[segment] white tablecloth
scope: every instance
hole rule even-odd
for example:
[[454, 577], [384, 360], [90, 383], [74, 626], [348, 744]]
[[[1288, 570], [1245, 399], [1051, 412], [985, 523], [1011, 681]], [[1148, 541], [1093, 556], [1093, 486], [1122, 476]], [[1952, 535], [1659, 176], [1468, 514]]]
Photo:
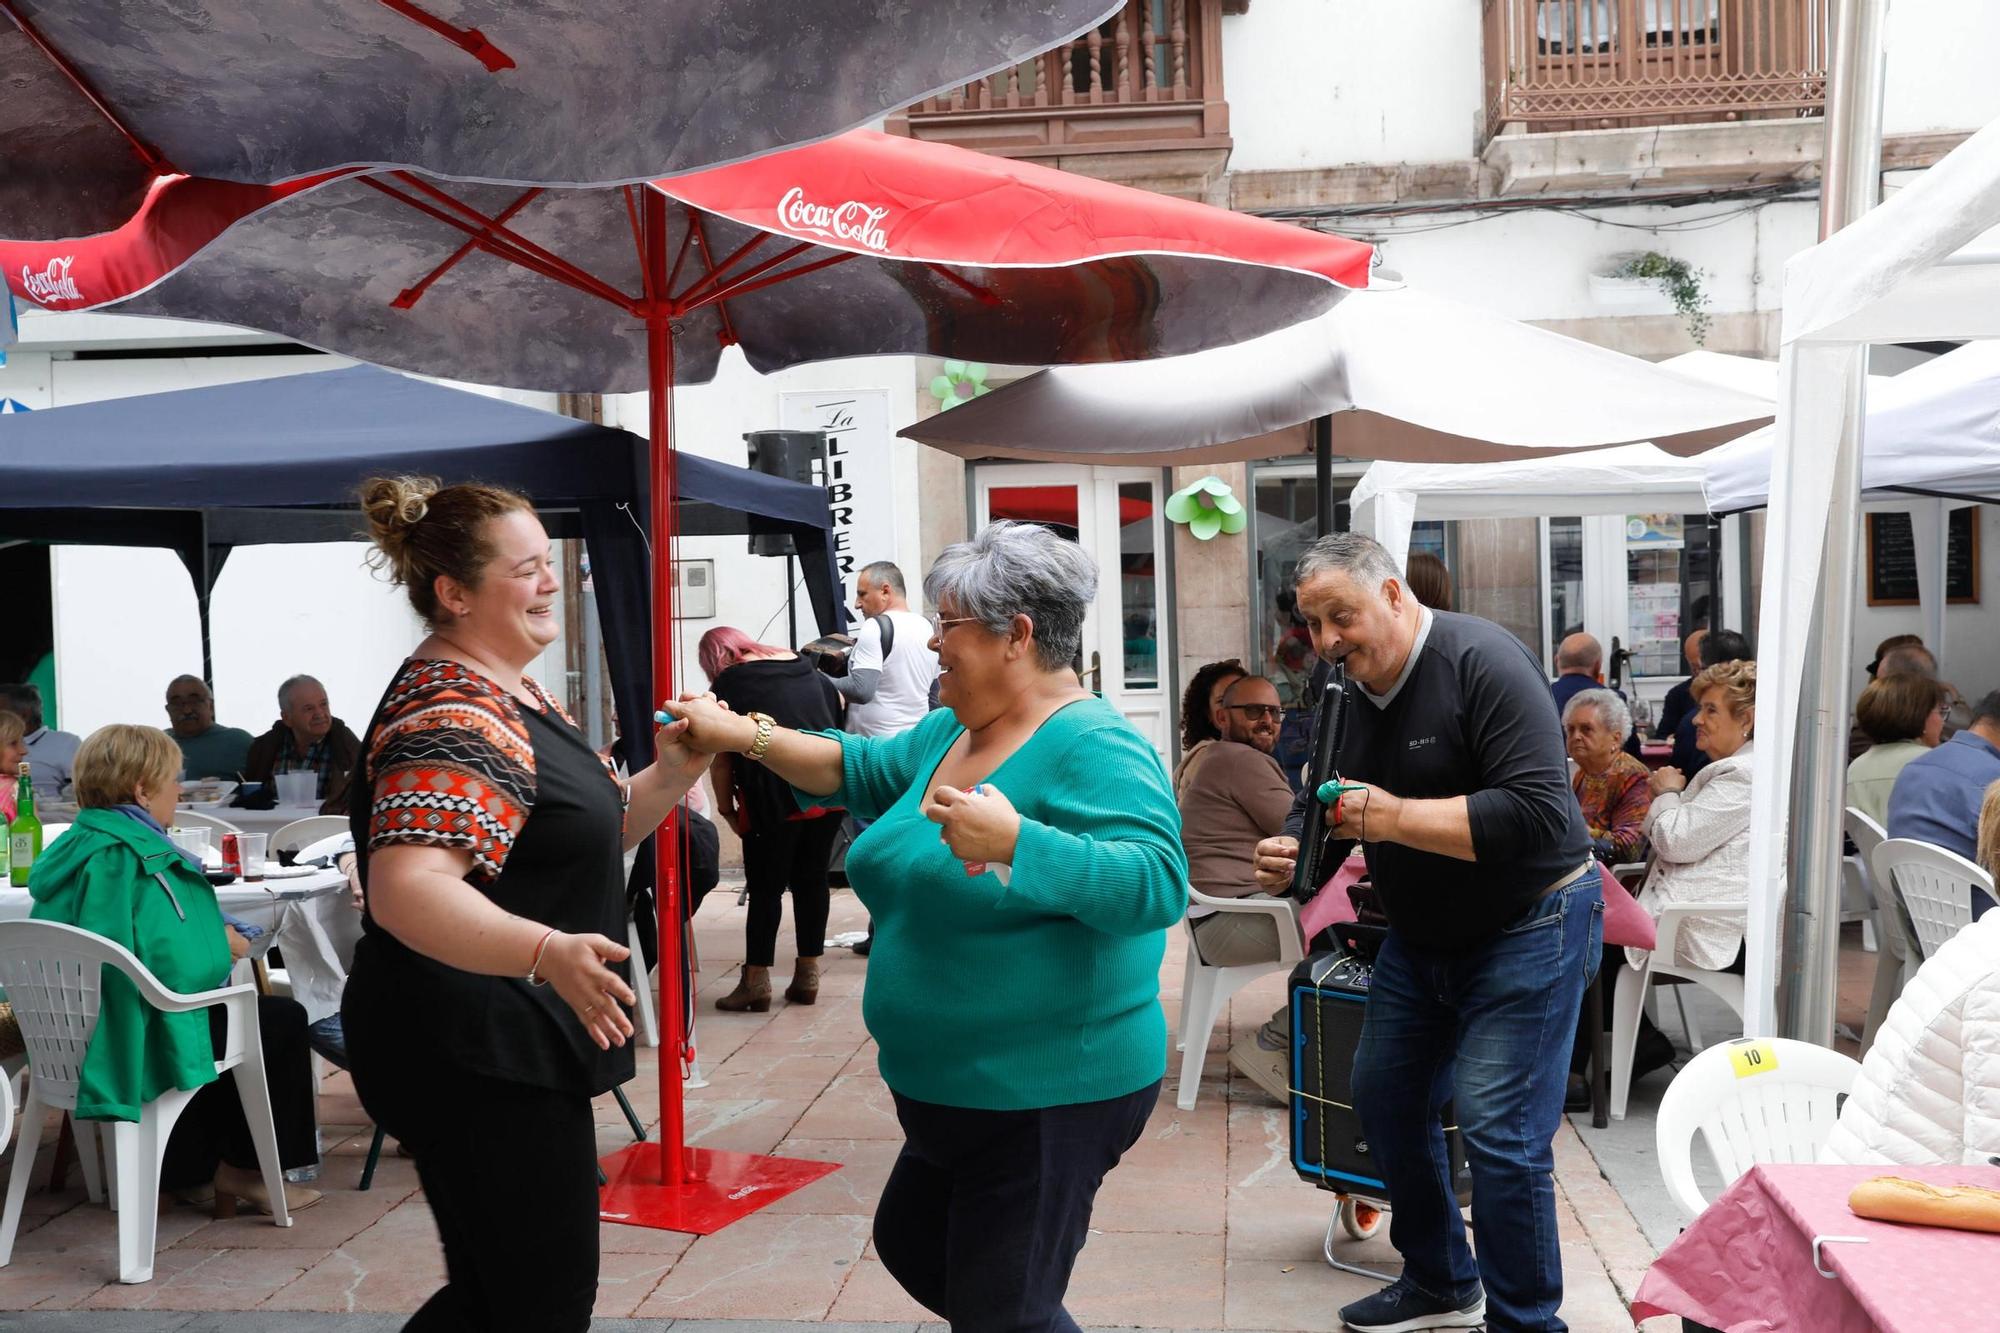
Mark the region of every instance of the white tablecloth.
[[[307, 876], [228, 885], [215, 890], [223, 912], [266, 928], [271, 942], [281, 951], [293, 994], [306, 1010], [309, 1023], [336, 1013], [360, 930], [360, 915], [350, 904], [345, 876], [336, 870], [323, 870]], [[27, 919], [33, 903], [26, 889], [0, 888], [0, 921]]]

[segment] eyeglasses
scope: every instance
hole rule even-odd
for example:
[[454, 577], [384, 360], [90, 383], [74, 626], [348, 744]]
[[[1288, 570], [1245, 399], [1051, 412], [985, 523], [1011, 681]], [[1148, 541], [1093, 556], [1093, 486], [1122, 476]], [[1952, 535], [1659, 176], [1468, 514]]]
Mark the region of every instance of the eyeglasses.
[[948, 629], [959, 624], [976, 622], [979, 618], [975, 617], [941, 618], [935, 613], [927, 613], [924, 617], [932, 631], [933, 637], [941, 638]]
[[1241, 704], [1243, 705], [1223, 705], [1226, 709], [1244, 714], [1247, 720], [1257, 720], [1262, 719], [1281, 720], [1283, 711], [1280, 705]]

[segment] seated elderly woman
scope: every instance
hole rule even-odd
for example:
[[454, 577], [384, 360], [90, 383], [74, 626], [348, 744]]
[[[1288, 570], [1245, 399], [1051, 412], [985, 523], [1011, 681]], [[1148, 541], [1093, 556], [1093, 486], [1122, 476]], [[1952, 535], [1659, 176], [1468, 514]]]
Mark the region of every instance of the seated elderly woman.
[[[1671, 767], [1652, 772], [1649, 781], [1655, 797], [1644, 824], [1653, 849], [1653, 862], [1637, 900], [1657, 919], [1664, 907], [1677, 902], [1747, 902], [1747, 875], [1756, 697], [1756, 662], [1731, 660], [1705, 669], [1693, 679], [1696, 745], [1711, 761], [1690, 780]], [[1716, 971], [1742, 971], [1744, 921], [1740, 916], [1698, 916], [1682, 924], [1675, 961], [1680, 965]], [[1643, 950], [1627, 950], [1634, 966], [1643, 961]]]
[[1568, 754], [1577, 767], [1572, 782], [1598, 860], [1614, 865], [1639, 860], [1645, 843], [1645, 822], [1652, 800], [1646, 765], [1622, 749], [1632, 730], [1630, 711], [1623, 698], [1610, 689], [1581, 690], [1563, 707], [1562, 720]]
[[940, 554], [924, 582], [941, 672], [940, 707], [908, 731], [885, 737], [791, 731], [760, 712], [743, 717], [702, 696], [668, 706], [690, 724], [682, 740], [699, 751], [736, 753], [791, 783], [800, 806], [841, 805], [870, 822], [849, 851], [849, 879], [875, 921], [862, 1011], [907, 1140], [880, 1197], [872, 1239], [885, 1266], [912, 1296], [957, 1328], [1074, 1329], [1062, 1301], [1101, 1180], [1142, 1133], [1164, 1075], [1168, 1036], [1157, 988], [1167, 929], [1184, 914], [1188, 871], [1167, 774], [1153, 746], [1117, 710], [1083, 690], [1073, 665], [1097, 584], [1094, 561], [1077, 546], [1036, 525], [997, 522]]
[[[169, 841], [163, 825], [174, 813], [182, 754], [166, 733], [155, 728], [113, 724], [86, 738], [74, 758], [72, 789], [81, 808], [70, 832], [47, 849], [31, 873], [32, 918], [86, 929], [129, 949], [167, 988], [187, 994], [221, 986], [249, 945], [223, 919], [213, 890], [200, 865]], [[106, 969], [99, 1018], [81, 1070], [76, 1114], [83, 1119], [135, 1122], [143, 1105], [171, 1089], [198, 1090], [172, 1129], [161, 1168], [160, 1189], [229, 1217], [240, 1200], [266, 1213], [272, 1208], [233, 1081], [217, 1080], [214, 1063], [226, 1035], [222, 1009], [165, 1014], [146, 1005], [128, 981]], [[314, 1096], [304, 1008], [289, 998], [259, 997], [258, 1021], [281, 1164], [287, 1169], [315, 1164]], [[294, 1212], [319, 1201], [318, 1191], [287, 1185], [285, 1202]]]
[[25, 724], [19, 716], [10, 712], [0, 711], [0, 816], [11, 822], [17, 815], [19, 766], [27, 759], [27, 747], [25, 741]]
[[[1669, 766], [1648, 775], [1653, 800], [1643, 822], [1653, 855], [1637, 902], [1657, 919], [1664, 907], [1677, 902], [1746, 902], [1756, 676], [1755, 661], [1730, 661], [1707, 667], [1692, 680], [1696, 744], [1711, 761], [1690, 780]], [[1740, 973], [1743, 969], [1743, 918], [1701, 915], [1682, 923], [1675, 961], [1684, 966]], [[1673, 1046], [1641, 1012], [1633, 1064], [1633, 1082], [1672, 1062]], [[1599, 1018], [1609, 1027], [1616, 988], [1615, 970], [1620, 964], [1643, 965], [1645, 950], [1606, 946], [1601, 976], [1605, 1010]], [[1572, 1074], [1580, 1074], [1587, 1058], [1587, 1032], [1580, 1028], [1572, 1062]], [[1570, 1105], [1588, 1105], [1588, 1092], [1573, 1078]]]

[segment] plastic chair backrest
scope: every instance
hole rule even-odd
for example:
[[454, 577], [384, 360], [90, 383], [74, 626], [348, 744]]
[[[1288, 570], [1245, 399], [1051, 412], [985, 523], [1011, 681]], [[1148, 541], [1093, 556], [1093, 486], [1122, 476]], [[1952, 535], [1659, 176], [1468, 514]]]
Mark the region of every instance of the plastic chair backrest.
[[1815, 1162], [1838, 1117], [1840, 1099], [1850, 1091], [1860, 1070], [1859, 1063], [1843, 1054], [1800, 1041], [1770, 1038], [1735, 1040], [1703, 1049], [1676, 1075], [1662, 1099], [1656, 1123], [1656, 1147], [1667, 1191], [1690, 1222], [1707, 1207], [1693, 1174], [1693, 1138], [1699, 1131], [1726, 1187], [1755, 1164]]
[[1992, 896], [1993, 879], [1974, 863], [1946, 849], [1914, 839], [1887, 839], [1874, 851], [1872, 865], [1877, 885], [1891, 887], [1907, 909], [1921, 956], [1927, 959], [1972, 920], [1972, 891], [1976, 886]]
[[177, 809], [171, 822], [172, 826], [191, 828], [208, 828], [219, 833], [241, 833], [242, 829], [237, 825], [227, 820], [205, 812], [185, 809]]
[[268, 847], [274, 857], [281, 851], [297, 851], [310, 844], [331, 837], [346, 834], [350, 827], [348, 819], [338, 815], [305, 816], [284, 825], [271, 834]]
[[1876, 848], [1887, 839], [1886, 830], [1870, 816], [1856, 807], [1848, 806], [1845, 811], [1844, 826], [1847, 837], [1852, 841], [1863, 864], [1872, 868], [1872, 860]]
[[37, 1094], [43, 1103], [65, 1111], [75, 1107], [81, 1069], [100, 1012], [102, 968], [108, 964], [134, 978], [150, 975], [137, 958], [121, 946], [93, 933], [58, 923], [34, 921], [0, 922], [0, 987], [5, 989], [20, 1025]]

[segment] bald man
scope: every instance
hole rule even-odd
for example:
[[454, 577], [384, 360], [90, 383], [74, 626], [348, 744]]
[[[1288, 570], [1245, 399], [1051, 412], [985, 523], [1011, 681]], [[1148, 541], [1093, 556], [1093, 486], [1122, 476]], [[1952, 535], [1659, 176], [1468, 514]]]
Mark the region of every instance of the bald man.
[[1687, 679], [1677, 684], [1668, 691], [1656, 721], [1656, 735], [1666, 737], [1674, 734], [1685, 717], [1693, 712], [1695, 705], [1691, 688], [1693, 677], [1702, 669], [1700, 662], [1701, 644], [1709, 632], [1704, 628], [1695, 630], [1686, 637], [1683, 644], [1684, 659], [1690, 673]]
[[[1575, 633], [1564, 638], [1558, 648], [1556, 662], [1559, 676], [1550, 688], [1559, 717], [1572, 697], [1586, 689], [1603, 688], [1603, 649], [1598, 640], [1586, 633]], [[1640, 743], [1635, 730], [1625, 738], [1624, 750], [1635, 757], [1641, 757]], [[1615, 691], [1623, 699], [1630, 704], [1623, 691]]]

